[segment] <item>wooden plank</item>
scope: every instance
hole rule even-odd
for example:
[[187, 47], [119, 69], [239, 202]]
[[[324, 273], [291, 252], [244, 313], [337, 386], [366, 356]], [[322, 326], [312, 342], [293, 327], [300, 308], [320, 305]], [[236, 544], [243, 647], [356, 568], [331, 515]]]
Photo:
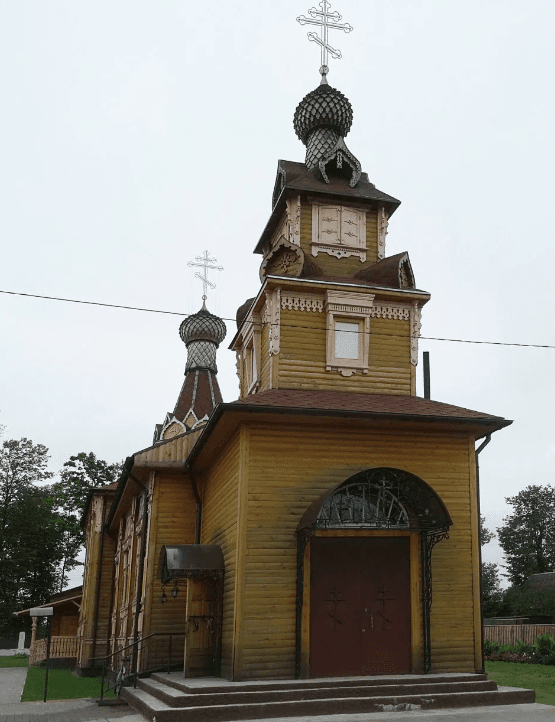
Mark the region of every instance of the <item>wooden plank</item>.
[[250, 428], [244, 424], [240, 428], [239, 442], [240, 446], [239, 479], [237, 515], [237, 544], [235, 598], [235, 623], [232, 674], [232, 679], [238, 681], [242, 679], [243, 665], [242, 653], [245, 628], [243, 623], [244, 603], [245, 552], [247, 533], [247, 517], [248, 483]]

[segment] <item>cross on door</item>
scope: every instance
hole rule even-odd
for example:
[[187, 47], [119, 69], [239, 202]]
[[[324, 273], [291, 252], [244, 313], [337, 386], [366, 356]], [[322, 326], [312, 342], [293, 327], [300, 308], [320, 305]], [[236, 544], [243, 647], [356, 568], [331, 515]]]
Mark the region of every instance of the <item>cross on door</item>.
[[378, 595], [376, 599], [382, 603], [382, 611], [378, 611], [377, 614], [378, 616], [382, 617], [382, 631], [386, 631], [386, 623], [392, 624], [392, 620], [387, 616], [385, 606], [386, 608], [386, 601], [394, 599], [394, 596], [390, 590], [386, 590], [385, 585], [382, 585], [381, 589], [378, 590]]
[[329, 592], [330, 597], [324, 601], [333, 602], [333, 613], [327, 613], [334, 621], [334, 632], [338, 631], [337, 630], [337, 624], [343, 624], [343, 621], [338, 618], [337, 613], [337, 607], [338, 603], [346, 601], [342, 595], [341, 592], [337, 592], [335, 585], [334, 589]]

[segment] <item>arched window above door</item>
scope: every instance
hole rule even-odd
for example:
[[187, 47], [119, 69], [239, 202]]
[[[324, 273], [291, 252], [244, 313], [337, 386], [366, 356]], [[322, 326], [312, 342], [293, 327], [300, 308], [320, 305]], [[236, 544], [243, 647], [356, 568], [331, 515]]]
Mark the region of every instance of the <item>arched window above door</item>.
[[447, 509], [435, 491], [419, 477], [402, 470], [385, 467], [370, 469], [357, 473], [332, 490], [325, 493], [309, 507], [298, 526], [298, 533], [312, 529], [341, 528], [407, 529], [423, 531], [447, 530], [452, 523]]

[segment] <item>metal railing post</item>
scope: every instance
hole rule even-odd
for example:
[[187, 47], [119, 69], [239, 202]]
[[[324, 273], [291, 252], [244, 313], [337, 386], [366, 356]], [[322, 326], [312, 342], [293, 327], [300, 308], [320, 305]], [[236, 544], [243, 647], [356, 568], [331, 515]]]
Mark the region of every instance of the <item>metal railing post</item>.
[[102, 702], [104, 698], [104, 689], [105, 669], [105, 663], [103, 663], [102, 669], [101, 686], [100, 697], [100, 701]]

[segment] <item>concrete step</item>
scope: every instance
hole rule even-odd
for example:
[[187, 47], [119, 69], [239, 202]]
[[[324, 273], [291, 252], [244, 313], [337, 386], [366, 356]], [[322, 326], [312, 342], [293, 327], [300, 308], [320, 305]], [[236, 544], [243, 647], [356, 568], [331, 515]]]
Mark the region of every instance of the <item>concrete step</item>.
[[[447, 692], [437, 692], [418, 694], [357, 696], [331, 696], [314, 699], [302, 699], [244, 703], [234, 702], [227, 704], [197, 705], [178, 707], [168, 704], [144, 689], [125, 688], [122, 694], [131, 706], [152, 722], [228, 722], [253, 719], [286, 719], [292, 716], [366, 713], [375, 712], [470, 707], [492, 705], [534, 703], [535, 691], [516, 688], [501, 687], [495, 690]], [[173, 690], [180, 696], [179, 691]]]
[[370, 687], [388, 685], [406, 685], [440, 683], [471, 683], [481, 681], [489, 681], [487, 674], [465, 673], [453, 673], [418, 675], [407, 674], [399, 675], [389, 675], [362, 677], [342, 677], [316, 678], [300, 680], [257, 680], [241, 682], [233, 682], [219, 678], [185, 678], [182, 672], [168, 673], [154, 673], [150, 675], [150, 679], [158, 681], [165, 685], [176, 688], [186, 694], [227, 693], [234, 691], [248, 692], [253, 691], [266, 691], [299, 690], [325, 687], [330, 688], [342, 688], [364, 686]]
[[172, 707], [206, 706], [241, 703], [263, 703], [301, 700], [313, 700], [329, 698], [413, 695], [421, 695], [437, 693], [449, 693], [465, 691], [497, 691], [497, 685], [494, 681], [485, 679], [476, 681], [415, 684], [356, 685], [341, 687], [337, 686], [329, 687], [322, 683], [308, 688], [294, 689], [243, 691], [199, 692], [191, 693], [163, 683], [157, 679], [138, 679], [138, 687]]

